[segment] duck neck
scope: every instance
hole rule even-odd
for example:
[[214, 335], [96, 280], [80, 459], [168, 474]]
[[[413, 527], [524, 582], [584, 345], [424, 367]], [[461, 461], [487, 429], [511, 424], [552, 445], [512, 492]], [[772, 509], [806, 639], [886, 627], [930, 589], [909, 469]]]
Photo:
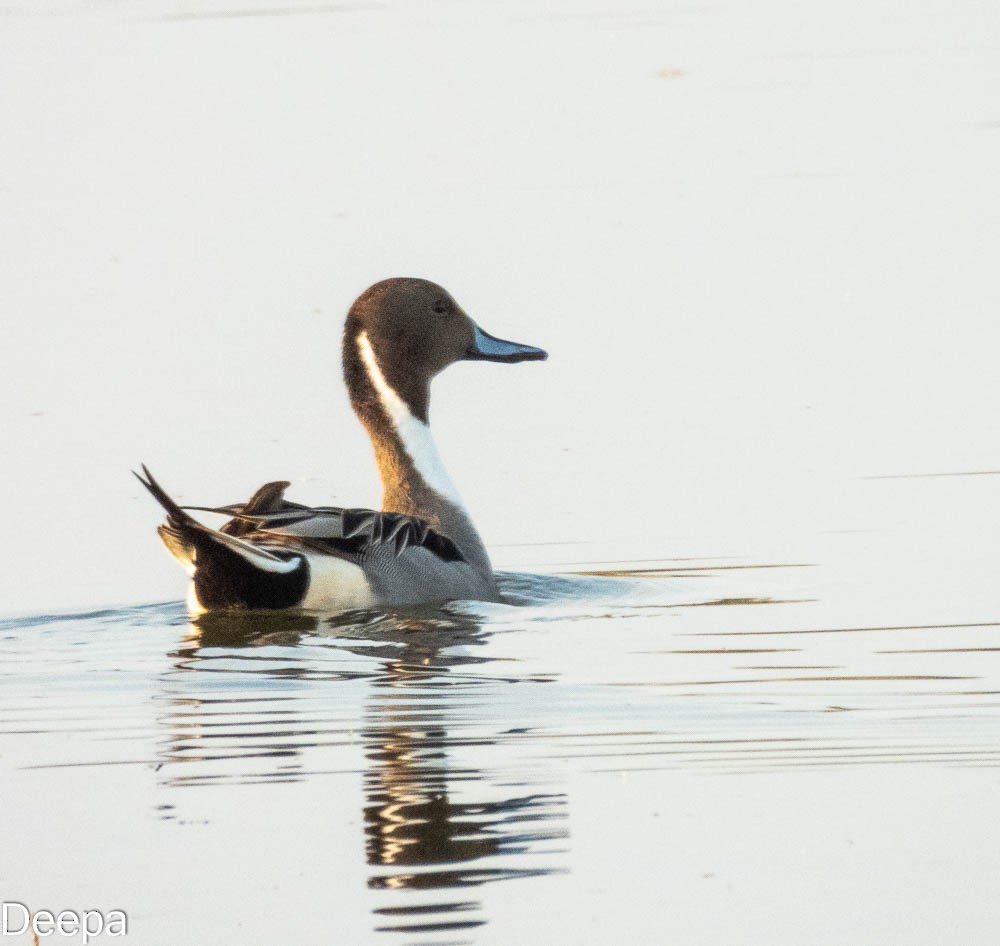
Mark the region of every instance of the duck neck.
[[455, 542], [470, 564], [490, 575], [492, 570], [486, 550], [442, 461], [428, 424], [429, 379], [411, 376], [395, 377], [383, 371], [366, 332], [347, 332], [344, 347], [344, 369], [352, 406], [371, 438], [383, 488], [382, 509], [422, 519]]

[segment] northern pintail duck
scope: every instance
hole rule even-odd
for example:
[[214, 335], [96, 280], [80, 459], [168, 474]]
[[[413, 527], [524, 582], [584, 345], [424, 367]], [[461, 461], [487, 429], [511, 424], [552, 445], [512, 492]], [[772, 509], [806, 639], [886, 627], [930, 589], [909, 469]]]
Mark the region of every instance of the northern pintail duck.
[[[511, 362], [546, 359], [547, 353], [537, 348], [496, 338], [481, 330], [442, 287], [423, 279], [393, 278], [372, 285], [351, 305], [343, 336], [343, 371], [353, 409], [371, 437], [383, 487], [382, 510], [304, 506], [284, 499], [288, 481], [266, 483], [246, 502], [220, 507], [182, 507], [173, 501], [143, 465], [144, 476], [136, 475], [167, 512], [167, 522], [157, 530], [168, 549], [193, 577], [188, 604], [197, 611], [231, 608], [297, 608], [326, 611], [461, 599], [498, 600], [497, 586], [487, 551], [442, 463], [429, 429], [430, 381], [446, 367], [460, 360]], [[232, 518], [217, 530], [198, 522], [187, 510], [221, 513]]]

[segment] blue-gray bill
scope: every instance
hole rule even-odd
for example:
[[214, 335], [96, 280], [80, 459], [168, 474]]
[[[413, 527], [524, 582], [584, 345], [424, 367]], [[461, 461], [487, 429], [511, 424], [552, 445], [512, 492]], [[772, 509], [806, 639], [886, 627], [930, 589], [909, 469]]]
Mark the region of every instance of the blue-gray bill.
[[473, 341], [464, 357], [465, 360], [486, 360], [500, 362], [515, 362], [535, 360], [545, 360], [548, 356], [547, 352], [539, 348], [497, 338], [483, 331], [478, 325], [474, 325], [474, 334]]

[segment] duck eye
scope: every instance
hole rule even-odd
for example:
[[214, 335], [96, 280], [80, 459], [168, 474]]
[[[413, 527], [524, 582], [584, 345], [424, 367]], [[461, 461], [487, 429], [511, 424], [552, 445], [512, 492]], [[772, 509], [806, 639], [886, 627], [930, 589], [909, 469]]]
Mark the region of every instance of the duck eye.
[[438, 314], [444, 314], [449, 311], [450, 307], [447, 301], [439, 298], [432, 306], [433, 311]]

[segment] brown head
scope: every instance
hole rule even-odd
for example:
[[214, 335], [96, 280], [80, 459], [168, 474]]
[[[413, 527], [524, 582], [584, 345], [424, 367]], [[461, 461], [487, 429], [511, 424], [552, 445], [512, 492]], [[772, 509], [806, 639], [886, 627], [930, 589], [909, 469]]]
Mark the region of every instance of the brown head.
[[458, 360], [486, 360], [504, 362], [545, 359], [548, 355], [541, 349], [496, 338], [481, 330], [447, 291], [435, 283], [420, 278], [391, 278], [374, 284], [358, 297], [349, 311], [345, 326], [343, 356], [345, 379], [355, 408], [365, 420], [372, 406], [371, 369], [365, 363], [365, 357], [373, 357], [385, 382], [407, 406], [414, 417], [427, 423], [430, 381], [440, 371]]

